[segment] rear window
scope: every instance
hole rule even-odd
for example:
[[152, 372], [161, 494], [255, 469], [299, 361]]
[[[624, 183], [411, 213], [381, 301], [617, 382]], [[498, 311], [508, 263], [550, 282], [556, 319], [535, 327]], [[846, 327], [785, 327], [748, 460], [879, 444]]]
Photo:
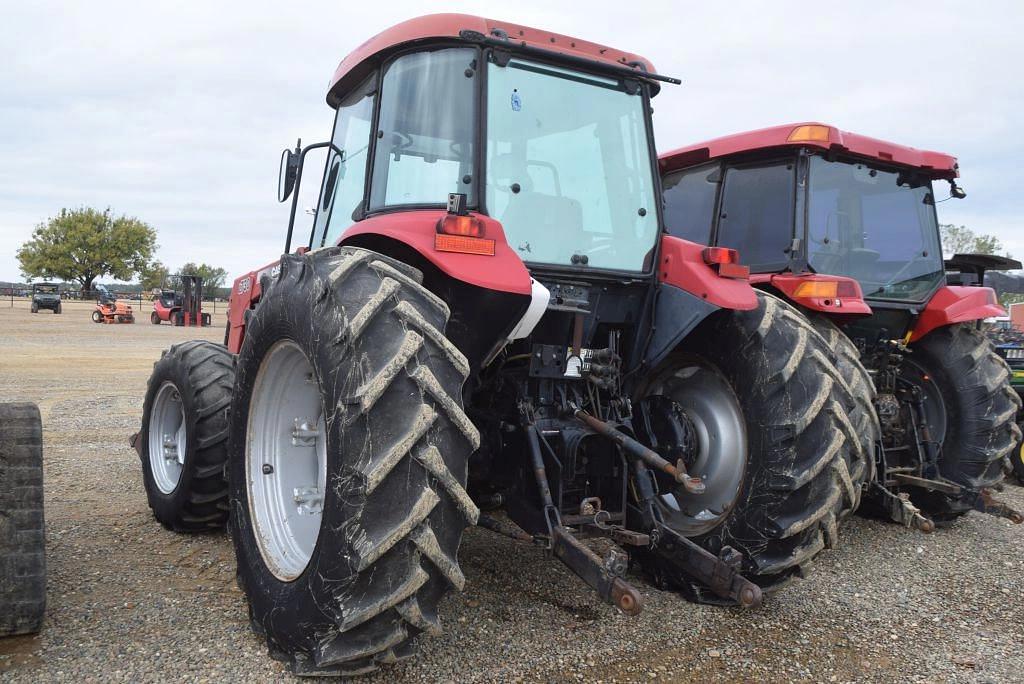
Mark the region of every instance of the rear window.
[[665, 217], [665, 222], [669, 233], [673, 236], [701, 244], [707, 244], [710, 239], [715, 201], [718, 183], [711, 179], [718, 174], [719, 164], [706, 164], [701, 166], [669, 174], [663, 178]]
[[742, 263], [755, 267], [783, 265], [788, 262], [788, 249], [792, 243], [795, 199], [795, 176], [793, 164], [788, 162], [764, 166], [731, 168], [726, 171], [717, 238], [717, 245], [738, 249]]

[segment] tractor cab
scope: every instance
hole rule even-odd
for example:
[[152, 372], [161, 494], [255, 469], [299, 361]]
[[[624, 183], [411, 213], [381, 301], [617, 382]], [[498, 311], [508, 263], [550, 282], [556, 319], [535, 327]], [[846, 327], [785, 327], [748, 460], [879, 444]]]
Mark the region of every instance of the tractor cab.
[[[958, 166], [954, 156], [897, 145], [818, 124], [795, 124], [733, 135], [690, 146], [662, 155], [660, 163], [664, 181], [666, 222], [672, 234], [736, 250], [754, 274], [798, 273], [845, 277], [854, 280], [872, 309], [908, 312], [925, 304], [947, 283], [935, 204], [946, 197], [961, 198], [967, 195], [957, 186]], [[912, 323], [908, 313], [890, 323], [904, 334]], [[842, 297], [833, 297], [836, 314], [842, 314]], [[940, 180], [948, 183], [948, 192], [939, 187]]]
[[[652, 141], [649, 98], [659, 91], [658, 81], [676, 81], [654, 73], [654, 68], [640, 57], [558, 34], [472, 17], [441, 15], [434, 22], [411, 22], [408, 31], [432, 35], [406, 35], [400, 49], [385, 46], [379, 36], [345, 59], [337, 70], [327, 101], [337, 109], [329, 151], [309, 248], [336, 244], [361, 221], [387, 213], [447, 209], [449, 196], [459, 196], [457, 212], [495, 219], [469, 222], [465, 228], [446, 228], [437, 248], [460, 255], [492, 250], [494, 238], [488, 231], [501, 231], [513, 253], [528, 265], [549, 269], [650, 273], [659, 229], [655, 157]], [[285, 154], [281, 188], [289, 190], [296, 174], [299, 151]]]

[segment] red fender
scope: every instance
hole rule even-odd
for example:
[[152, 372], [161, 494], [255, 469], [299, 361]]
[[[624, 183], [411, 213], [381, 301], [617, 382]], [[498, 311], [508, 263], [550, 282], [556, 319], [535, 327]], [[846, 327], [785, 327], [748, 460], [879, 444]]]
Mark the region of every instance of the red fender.
[[453, 278], [481, 288], [529, 296], [531, 292], [531, 278], [522, 260], [508, 245], [500, 222], [488, 216], [474, 214], [484, 225], [484, 237], [495, 241], [494, 256], [438, 251], [435, 247], [435, 238], [438, 222], [447, 214], [442, 210], [418, 210], [405, 212], [381, 214], [355, 223], [342, 234], [338, 244], [344, 246], [360, 235], [380, 235], [402, 242], [418, 252], [445, 274]]
[[[356, 242], [359, 236], [380, 235], [403, 243], [415, 250], [444, 273], [455, 279], [483, 288], [528, 296], [532, 293], [531, 278], [522, 260], [508, 245], [500, 222], [484, 215], [475, 215], [484, 223], [484, 237], [495, 241], [494, 256], [439, 251], [434, 247], [438, 221], [447, 214], [442, 210], [417, 210], [377, 215], [354, 224], [342, 234], [337, 244], [344, 245]], [[260, 278], [267, 273], [272, 275], [279, 262], [275, 261], [236, 279], [233, 284], [229, 302], [227, 347], [230, 352], [238, 353], [244, 336], [245, 314], [261, 296]]]
[[1005, 316], [1007, 312], [999, 304], [994, 290], [988, 287], [966, 286], [943, 286], [933, 296], [922, 311], [906, 341], [918, 341], [933, 330], [945, 326], [979, 320], [990, 317]]
[[757, 294], [748, 280], [722, 277], [709, 265], [705, 263], [702, 254], [705, 246], [674, 237], [666, 235], [661, 239], [661, 261], [659, 271], [659, 280], [682, 289], [721, 308], [736, 310], [751, 310], [757, 307]]
[[[850, 277], [805, 273], [781, 273], [775, 274], [763, 273], [751, 275], [750, 280], [753, 285], [769, 285], [781, 292], [786, 298], [805, 308], [823, 313], [832, 317], [863, 316], [872, 314], [870, 306], [864, 301], [862, 291], [858, 282]], [[832, 296], [819, 296], [820, 293], [805, 294], [809, 288], [799, 288], [803, 283], [836, 283], [836, 290], [849, 293]]]

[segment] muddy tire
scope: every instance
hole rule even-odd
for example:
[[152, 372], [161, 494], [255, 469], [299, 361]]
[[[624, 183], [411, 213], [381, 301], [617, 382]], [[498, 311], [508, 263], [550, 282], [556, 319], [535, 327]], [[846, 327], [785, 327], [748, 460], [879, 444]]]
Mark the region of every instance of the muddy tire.
[[[1008, 456], [1011, 468], [1011, 473], [1019, 485], [1024, 485], [1024, 439], [1020, 439], [1015, 445], [1014, 448]], [[1024, 423], [1018, 423], [1018, 429], [1024, 430]]]
[[35, 404], [27, 403], [0, 404], [0, 636], [34, 633], [40, 630], [44, 618], [46, 598], [46, 576], [43, 497], [42, 436], [40, 414]]
[[140, 454], [147, 499], [155, 518], [168, 529], [180, 532], [198, 532], [223, 529], [228, 517], [228, 492], [223, 470], [227, 459], [228, 417], [234, 377], [233, 358], [225, 347], [211, 342], [198, 340], [173, 345], [154, 365], [144, 400], [142, 428], [135, 439]]
[[[708, 367], [707, 379], [717, 375], [727, 382], [741, 411], [740, 426], [746, 442], [739, 456], [742, 472], [732, 505], [714, 519], [709, 531], [675, 522], [675, 513], [662, 505], [662, 517], [668, 525], [715, 554], [727, 545], [743, 553], [742, 573], [766, 592], [776, 591], [795, 576], [804, 576], [820, 552], [836, 545], [838, 521], [857, 506], [866, 463], [859, 454], [860, 444], [850, 417], [856, 403], [834, 365], [835, 359], [822, 338], [796, 309], [770, 295], [759, 292], [757, 310], [719, 313], [685, 344], [690, 355], [673, 359], [655, 375], [649, 387], [676, 399], [693, 416], [685, 401], [688, 366]], [[646, 562], [659, 582], [679, 588], [691, 600], [717, 604], [728, 603], [672, 565], [656, 548]], [[696, 510], [705, 505], [692, 498], [696, 521], [709, 512]], [[685, 495], [673, 505], [687, 511]], [[707, 477], [708, 492], [715, 486], [714, 477]], [[689, 472], [703, 476], [700, 464]], [[697, 398], [708, 394], [700, 387]], [[661, 492], [670, 491], [659, 481]]]
[[851, 469], [851, 476], [858, 489], [858, 496], [874, 478], [876, 469], [875, 450], [881, 439], [881, 427], [874, 404], [876, 392], [872, 378], [860, 359], [860, 352], [852, 341], [835, 323], [821, 315], [808, 314], [811, 324], [824, 340], [827, 348], [835, 354], [835, 365], [855, 402], [848, 416], [858, 438], [859, 448], [851, 452], [854, 459]]
[[[932, 383], [939, 396], [926, 400], [926, 407], [937, 406], [938, 418], [930, 418], [932, 433], [942, 444], [938, 465], [940, 474], [947, 479], [975, 490], [998, 485], [1002, 478], [1002, 462], [1021, 441], [1021, 432], [1015, 420], [1022, 400], [1010, 385], [1010, 367], [996, 352], [989, 339], [970, 324], [960, 324], [938, 329], [930, 333], [921, 341], [910, 346], [914, 353], [907, 356], [903, 364], [908, 378], [917, 384]], [[938, 524], [946, 523], [972, 510], [970, 502], [963, 497], [908, 488], [915, 504]]]
[[[476, 522], [478, 512], [464, 490], [469, 454], [479, 446], [479, 434], [462, 409], [462, 386], [470, 370], [464, 356], [443, 336], [449, 313], [447, 306], [421, 285], [419, 271], [371, 251], [336, 248], [304, 256], [284, 256], [278, 281], [272, 282], [250, 321], [239, 356], [235, 397], [232, 409], [232, 451], [228, 470], [232, 503], [231, 528], [237, 559], [239, 584], [248, 598], [252, 630], [266, 639], [270, 653], [300, 675], [346, 675], [367, 672], [412, 655], [417, 634], [440, 632], [437, 603], [451, 588], [461, 589], [465, 581], [456, 558], [464, 527]], [[309, 459], [308, 484], [286, 481], [297, 457]], [[281, 443], [273, 436], [294, 426], [297, 441]], [[292, 491], [302, 495], [303, 508], [282, 500]], [[321, 414], [292, 418], [289, 407]], [[304, 528], [303, 516], [316, 516], [313, 526]], [[304, 457], [296, 444], [309, 446]]]

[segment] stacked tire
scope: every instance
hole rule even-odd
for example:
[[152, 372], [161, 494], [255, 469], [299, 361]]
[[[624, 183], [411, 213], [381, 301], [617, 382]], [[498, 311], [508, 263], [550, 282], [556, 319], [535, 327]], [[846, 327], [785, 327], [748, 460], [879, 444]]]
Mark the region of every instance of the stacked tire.
[[41, 629], [46, 603], [46, 571], [43, 500], [42, 434], [40, 416], [37, 406], [29, 403], [0, 403], [0, 636], [34, 633]]

